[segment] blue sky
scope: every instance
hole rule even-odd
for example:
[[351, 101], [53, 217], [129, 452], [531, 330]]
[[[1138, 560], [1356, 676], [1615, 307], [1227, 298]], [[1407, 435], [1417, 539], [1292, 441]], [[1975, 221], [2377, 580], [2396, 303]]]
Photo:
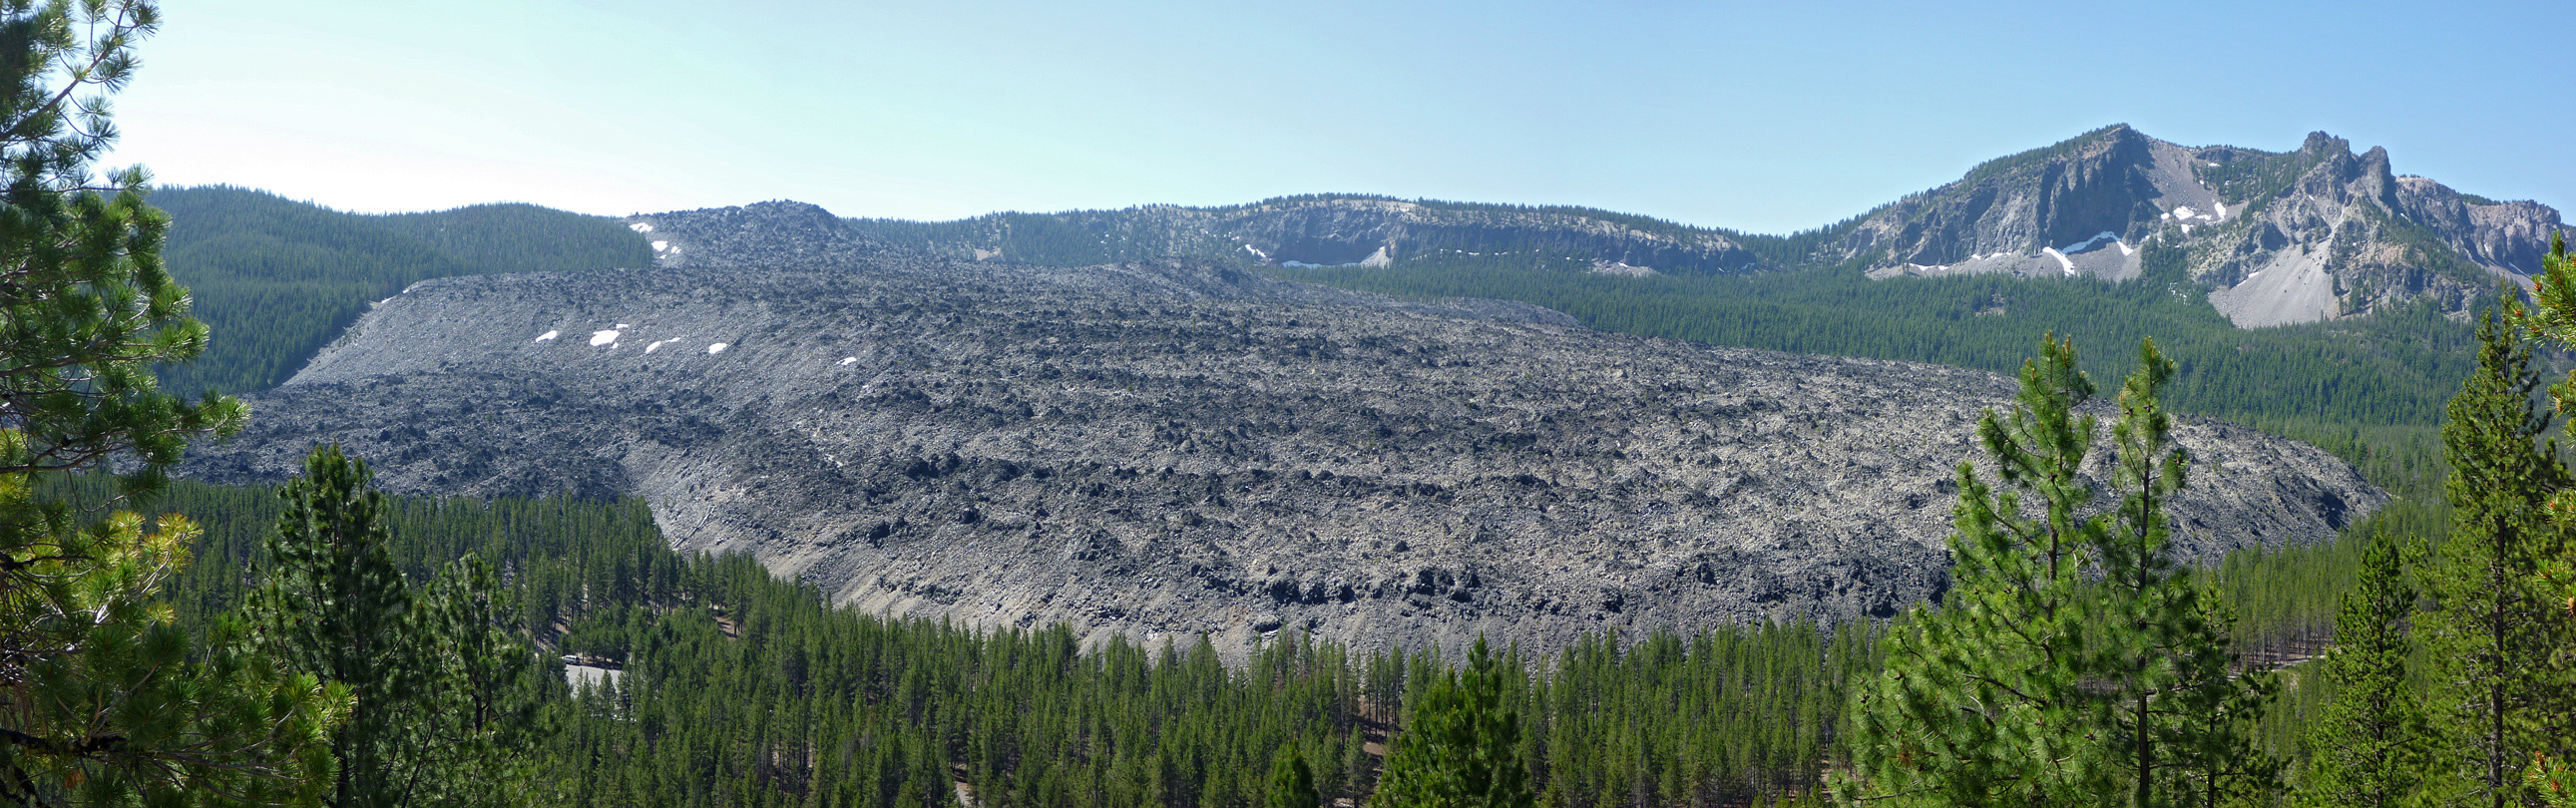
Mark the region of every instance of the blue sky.
[[849, 216], [947, 219], [991, 211], [1234, 203], [1291, 193], [1353, 192], [1494, 202], [1588, 205], [1703, 225], [1772, 233], [1814, 227], [1955, 178], [1977, 162], [2123, 121], [2166, 141], [2289, 150], [2313, 129], [2390, 149], [2396, 168], [2490, 197], [2576, 203], [2576, 50], [2562, 3], [1416, 3], [872, 3], [489, 0], [407, 3], [294, 0], [164, 0], [165, 29], [142, 47], [144, 69], [116, 106], [124, 141], [110, 164], [143, 163], [165, 184], [234, 183], [356, 211], [428, 210], [489, 201], [523, 201], [610, 215], [798, 198]]

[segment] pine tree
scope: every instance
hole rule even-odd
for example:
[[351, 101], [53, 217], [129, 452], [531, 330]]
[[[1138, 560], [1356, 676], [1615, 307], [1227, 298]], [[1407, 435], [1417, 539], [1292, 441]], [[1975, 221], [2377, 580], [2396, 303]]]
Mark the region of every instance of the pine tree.
[[287, 507], [268, 543], [269, 572], [251, 607], [264, 649], [288, 667], [347, 685], [354, 696], [348, 719], [334, 734], [332, 746], [339, 770], [327, 804], [339, 808], [369, 808], [402, 804], [411, 796], [418, 779], [404, 753], [418, 728], [408, 702], [422, 691], [424, 673], [408, 650], [416, 643], [408, 583], [389, 555], [383, 496], [369, 487], [369, 474], [363, 462], [347, 456], [335, 444], [316, 448], [306, 459], [304, 475], [279, 489]]
[[471, 553], [447, 566], [410, 610], [411, 622], [404, 635], [419, 646], [406, 650], [421, 668], [422, 690], [414, 698], [423, 705], [412, 718], [422, 754], [422, 782], [410, 804], [464, 806], [526, 804], [536, 773], [532, 770], [533, 752], [548, 727], [542, 719], [540, 705], [561, 691], [560, 682], [537, 664], [531, 649], [503, 626], [515, 611], [486, 562]]
[[[2523, 308], [2510, 296], [2506, 297], [2508, 317], [2535, 339], [2553, 343], [2562, 349], [2576, 347], [2576, 263], [2567, 252], [2564, 232], [2553, 234], [2551, 249], [2544, 257], [2544, 273], [2535, 279], [2532, 307]], [[2555, 808], [2576, 808], [2576, 771], [2567, 755], [2539, 752], [2525, 774], [2525, 786], [2539, 793]], [[2563, 552], [2540, 560], [2538, 595], [2563, 603], [2568, 616], [2576, 619], [2576, 561]], [[2564, 533], [2576, 531], [2576, 488], [2560, 488], [2545, 504], [2547, 515]], [[2576, 370], [2549, 390], [2558, 413], [2576, 412]], [[2576, 429], [2576, 422], [2569, 422], [2569, 429]]]
[[152, 374], [155, 363], [187, 361], [204, 350], [207, 331], [188, 316], [189, 293], [165, 273], [159, 254], [167, 219], [144, 203], [145, 177], [140, 168], [96, 178], [91, 166], [116, 138], [105, 99], [133, 76], [135, 44], [158, 29], [157, 9], [147, 0], [81, 2], [0, 1], [0, 801], [23, 804], [245, 803], [287, 801], [328, 772], [328, 758], [313, 754], [339, 695], [312, 678], [284, 674], [238, 646], [238, 626], [217, 625], [199, 648], [153, 597], [185, 564], [198, 527], [173, 515], [152, 524], [132, 512], [100, 513], [38, 498], [45, 481], [121, 458], [132, 464], [122, 486], [126, 505], [156, 492], [189, 440], [238, 428], [244, 411], [236, 400], [211, 396], [192, 404], [160, 391]]
[[2309, 754], [2298, 795], [2300, 804], [2317, 808], [2373, 808], [2410, 804], [2420, 787], [2430, 760], [2429, 729], [2421, 700], [2409, 680], [2409, 663], [2413, 649], [2408, 630], [2418, 596], [2406, 577], [2411, 551], [2383, 532], [2368, 539], [2355, 587], [2343, 596], [2335, 627], [2335, 647], [2316, 666], [2314, 675], [2336, 695], [2304, 739]]
[[1509, 699], [1508, 674], [1480, 636], [1472, 648], [1466, 672], [1448, 671], [1433, 675], [1387, 759], [1386, 769], [1370, 805], [1386, 808], [1523, 808], [1535, 804], [1526, 764], [1519, 755], [1521, 719]]
[[340, 764], [327, 801], [331, 806], [458, 806], [512, 804], [521, 801], [532, 777], [527, 761], [540, 729], [538, 703], [555, 687], [534, 664], [533, 652], [501, 626], [516, 610], [503, 598], [488, 566], [473, 554], [453, 562], [423, 590], [416, 591], [391, 556], [386, 498], [372, 488], [365, 463], [332, 445], [317, 447], [306, 459], [306, 474], [278, 490], [286, 506], [266, 544], [270, 568], [250, 607], [262, 647], [285, 666], [347, 685], [353, 697], [348, 719], [332, 736], [331, 751]]
[[2272, 693], [2269, 673], [2236, 673], [2227, 630], [2234, 620], [2219, 600], [2196, 584], [2191, 570], [2170, 558], [2165, 504], [2185, 485], [2188, 455], [2171, 442], [2171, 418], [2163, 411], [2158, 395], [2175, 370], [2150, 340], [2141, 344], [2137, 370], [2125, 381], [2118, 399], [2121, 417], [2114, 426], [2115, 486], [2124, 493], [2098, 553], [2102, 593], [2092, 617], [2102, 625], [2091, 670], [2110, 685], [2105, 735], [2113, 751], [2104, 762], [2126, 783], [2132, 808], [2169, 804], [2211, 806], [2266, 800], [2275, 786], [2278, 765], [2254, 745], [2250, 729]]
[[2553, 418], [2532, 403], [2538, 380], [2529, 368], [2531, 353], [2503, 318], [2490, 316], [2479, 325], [2479, 368], [2452, 403], [2442, 436], [2453, 467], [2445, 486], [2453, 511], [2452, 535], [2438, 548], [2426, 585], [2435, 607], [2422, 618], [2427, 644], [2439, 666], [2431, 709], [2444, 742], [2444, 756], [2462, 766], [2461, 777], [2436, 784], [2457, 784], [2469, 799], [2495, 806], [2524, 802], [2530, 795], [2523, 769], [2536, 755], [2562, 759], [2569, 745], [2570, 693], [2570, 621], [2559, 599], [2548, 592], [2540, 576], [2546, 562], [2567, 553], [2567, 526], [2546, 516], [2544, 502], [2570, 485], [2566, 468], [2556, 460], [2556, 443], [2539, 440]]
[[2112, 486], [2121, 498], [2108, 513], [2089, 507], [2096, 491], [2081, 473], [2097, 432], [2095, 418], [2075, 412], [2094, 393], [2069, 342], [2051, 338], [2024, 368], [2015, 411], [1981, 418], [1978, 434], [2011, 489], [1996, 491], [1968, 464], [1961, 465], [1951, 586], [1942, 605], [1890, 633], [1885, 673], [1854, 691], [1849, 769], [1831, 783], [1838, 798], [1853, 803], [2074, 805], [2103, 803], [2111, 795], [2132, 806], [2219, 805], [2264, 798], [2276, 767], [2254, 749], [2250, 729], [2270, 691], [2262, 675], [2232, 676], [2226, 613], [2169, 555], [2165, 502], [2184, 485], [2188, 457], [2173, 444], [2158, 394], [2175, 370], [2150, 341], [2141, 345], [2138, 367], [2120, 392]]
[[1298, 745], [1293, 741], [1276, 756], [1271, 772], [1269, 796], [1267, 804], [1271, 808], [1316, 808], [1323, 801], [1314, 784], [1314, 776]]
[[[1939, 610], [1920, 612], [1889, 635], [1887, 668], [1875, 681], [1854, 691], [1849, 772], [1832, 785], [1844, 802], [1893, 801], [1899, 804], [2070, 805], [2119, 790], [2100, 773], [2101, 748], [2086, 745], [2083, 733], [2101, 697], [2083, 687], [2089, 664], [2083, 604], [2085, 566], [2109, 534], [2107, 519], [2083, 515], [2093, 493], [2079, 473], [2096, 430], [2095, 418], [2074, 412], [2095, 390], [2079, 370], [2071, 343], [2051, 338], [2022, 370], [2018, 406], [2002, 418], [1989, 411], [1978, 424], [1978, 434], [2011, 489], [1996, 491], [1966, 462], [1958, 468], [1959, 498], [1951, 544], [1951, 585]], [[2024, 490], [2038, 497], [2038, 514], [2030, 514], [2021, 497]]]

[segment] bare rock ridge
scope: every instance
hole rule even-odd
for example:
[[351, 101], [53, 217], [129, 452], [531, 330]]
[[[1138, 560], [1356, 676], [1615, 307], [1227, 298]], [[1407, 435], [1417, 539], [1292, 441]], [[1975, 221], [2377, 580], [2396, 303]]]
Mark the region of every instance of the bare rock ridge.
[[[1800, 614], [1886, 615], [1942, 589], [1954, 465], [1976, 455], [1968, 435], [1981, 410], [2008, 402], [2010, 382], [1994, 374], [1928, 365], [1711, 348], [1590, 332], [1551, 310], [1485, 300], [1426, 305], [1266, 279], [1228, 263], [1181, 259], [1068, 269], [952, 260], [882, 246], [811, 205], [774, 204], [633, 218], [661, 247], [661, 266], [628, 271], [459, 277], [426, 281], [379, 305], [285, 386], [250, 396], [257, 417], [240, 438], [200, 448], [183, 472], [220, 481], [277, 481], [315, 441], [337, 440], [373, 462], [384, 488], [418, 494], [640, 493], [680, 550], [745, 551], [857, 608], [989, 627], [1068, 621], [1090, 641], [1211, 633], [1233, 655], [1280, 631], [1301, 629], [1362, 648], [1457, 646], [1480, 633], [1546, 652], [1590, 630], [1680, 628]], [[2178, 514], [2178, 540], [2192, 553], [2320, 540], [2386, 500], [2347, 465], [2314, 448], [2219, 422], [2190, 421], [2177, 431], [2198, 460]]]
[[2136, 278], [2144, 267], [2144, 247], [2158, 245], [2183, 251], [2183, 275], [2210, 288], [2210, 301], [2242, 327], [2327, 320], [2398, 302], [2428, 298], [2447, 309], [2461, 312], [2502, 278], [2528, 283], [2560, 222], [2558, 211], [2534, 202], [2499, 202], [2465, 196], [2427, 178], [2395, 175], [2383, 147], [2355, 155], [2347, 141], [2318, 131], [2295, 152], [2275, 153], [2226, 146], [2186, 147], [2151, 138], [2127, 126], [2113, 126], [2054, 146], [1989, 162], [1958, 181], [1883, 207], [1831, 242], [1817, 258], [1861, 260], [1878, 275], [1982, 272]]
[[1697, 227], [1588, 208], [1513, 206], [1356, 196], [1304, 196], [1213, 209], [1156, 205], [1117, 210], [995, 214], [947, 223], [855, 219], [852, 226], [886, 243], [959, 259], [1070, 265], [1185, 255], [1277, 265], [1364, 265], [1400, 268], [1448, 262], [1547, 262], [1609, 275], [1703, 274], [1850, 266], [1879, 278], [1975, 273], [2132, 279], [2147, 270], [2150, 247], [2180, 252], [2176, 280], [2191, 282], [2238, 325], [2249, 327], [2324, 320], [2422, 299], [2462, 315], [2502, 277], [2526, 283], [2561, 223], [2558, 211], [2534, 202], [2500, 202], [2462, 194], [2429, 179], [2395, 174], [2384, 148], [2355, 154], [2348, 142], [2319, 132], [2294, 151], [2277, 153], [2229, 146], [2183, 147], [2117, 124], [2057, 144], [1983, 163], [1960, 179], [1814, 231], [1783, 237]]
[[1045, 214], [999, 213], [951, 222], [931, 223], [878, 219], [852, 220], [854, 228], [892, 244], [959, 259], [1064, 265], [1094, 264], [1185, 255], [1285, 266], [1385, 266], [1436, 258], [1573, 257], [1670, 273], [1707, 274], [1755, 270], [1766, 264], [1729, 231], [1690, 227], [1645, 217], [1574, 207], [1541, 207], [1394, 199], [1374, 196], [1326, 195], [1278, 198], [1244, 205], [1208, 208], [1150, 204], [1126, 209]]

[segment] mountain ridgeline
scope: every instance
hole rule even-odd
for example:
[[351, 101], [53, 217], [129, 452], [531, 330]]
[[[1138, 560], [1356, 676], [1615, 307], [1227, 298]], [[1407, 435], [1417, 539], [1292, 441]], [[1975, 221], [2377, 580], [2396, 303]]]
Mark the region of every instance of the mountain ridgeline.
[[1178, 255], [1245, 260], [1275, 266], [1433, 267], [1460, 262], [1629, 276], [1733, 274], [1793, 270], [1864, 271], [1875, 277], [2003, 273], [2026, 277], [2139, 278], [2150, 244], [2181, 250], [2181, 277], [2240, 327], [2315, 322], [2425, 300], [2448, 312], [2465, 312], [2503, 276], [2524, 277], [2537, 270], [2560, 214], [2535, 202], [2498, 202], [2460, 193], [2426, 178], [2394, 175], [2384, 148], [2355, 156], [2346, 141], [2316, 132], [2296, 151], [2278, 153], [2226, 146], [2186, 147], [2151, 138], [2128, 126], [2112, 126], [2054, 145], [1980, 164], [1961, 179], [1816, 230], [1778, 237], [1699, 227], [1587, 208], [1518, 206], [1334, 195], [1285, 197], [1244, 205], [1198, 209], [1166, 205], [1048, 214], [1001, 213], [940, 224], [864, 218], [852, 223], [872, 239], [955, 258], [1072, 266]]
[[[1173, 258], [1075, 269], [946, 259], [888, 247], [808, 204], [766, 204], [630, 218], [662, 254], [656, 269], [453, 277], [417, 284], [374, 309], [284, 386], [249, 397], [260, 418], [236, 440], [199, 448], [185, 472], [225, 483], [279, 480], [314, 442], [334, 441], [373, 461], [386, 489], [426, 495], [639, 494], [681, 550], [741, 551], [865, 611], [993, 628], [1066, 624], [1088, 644], [1208, 634], [1235, 660], [1281, 632], [1300, 630], [1359, 649], [1461, 647], [1480, 634], [1545, 653], [1607, 628], [1643, 633], [1795, 615], [1886, 616], [1940, 591], [1954, 467], [1979, 456], [1969, 438], [1978, 415], [2011, 399], [2011, 382], [1994, 374], [1932, 365], [1726, 349], [1588, 331], [1554, 310], [1485, 300], [1419, 303], [1265, 278], [1232, 262]], [[2179, 545], [2205, 559], [2238, 547], [2314, 544], [2380, 506], [2387, 496], [2324, 451], [2221, 422], [2191, 421], [2177, 432], [2200, 463], [2177, 512]]]
[[653, 258], [645, 239], [611, 219], [574, 214], [526, 204], [486, 204], [435, 212], [388, 215], [349, 214], [242, 188], [212, 186], [165, 189], [152, 194], [149, 201], [171, 214], [172, 224], [163, 256], [171, 274], [194, 293], [194, 313], [214, 334], [211, 348], [194, 363], [162, 369], [166, 388], [187, 393], [262, 389], [283, 382], [370, 305], [420, 280], [470, 274], [579, 270], [647, 266]]

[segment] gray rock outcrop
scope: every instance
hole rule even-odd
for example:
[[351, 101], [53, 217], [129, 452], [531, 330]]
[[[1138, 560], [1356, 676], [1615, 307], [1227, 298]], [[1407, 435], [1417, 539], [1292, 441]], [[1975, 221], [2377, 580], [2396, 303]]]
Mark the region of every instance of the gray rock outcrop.
[[2114, 126], [2056, 145], [1983, 164], [1958, 181], [1875, 210], [1813, 257], [1819, 261], [1861, 261], [1878, 277], [1985, 272], [2132, 279], [2144, 272], [2150, 245], [2179, 250], [2179, 276], [2207, 288], [2210, 302], [2239, 326], [2254, 327], [2326, 320], [2410, 301], [2425, 300], [2460, 315], [2503, 280], [2527, 285], [2561, 220], [2555, 210], [2534, 202], [2497, 202], [2465, 196], [2427, 178], [2395, 175], [2383, 147], [2355, 155], [2346, 140], [2313, 132], [2297, 152], [2275, 153], [2226, 146], [2186, 147], [2151, 138], [2127, 126]]

